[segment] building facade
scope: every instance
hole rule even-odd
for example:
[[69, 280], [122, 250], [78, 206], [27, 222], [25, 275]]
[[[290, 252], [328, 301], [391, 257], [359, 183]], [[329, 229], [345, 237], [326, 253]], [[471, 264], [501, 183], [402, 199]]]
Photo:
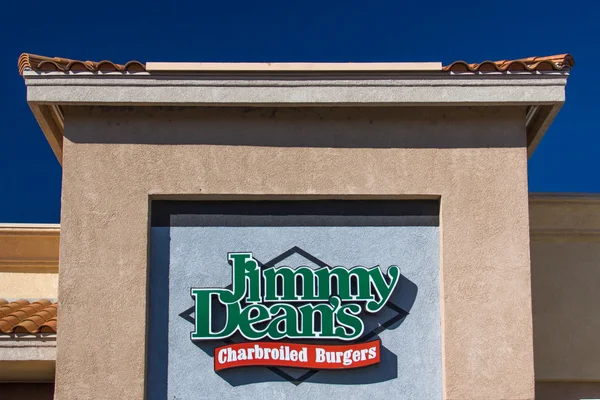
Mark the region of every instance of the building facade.
[[593, 197], [527, 193], [527, 160], [564, 101], [565, 84], [574, 60], [568, 55], [485, 63], [281, 64], [141, 63], [84, 62], [25, 54], [19, 63], [27, 87], [28, 103], [64, 169], [59, 256], [57, 260], [58, 227], [3, 227], [3, 289], [0, 365], [5, 381], [54, 382], [48, 384], [2, 383], [5, 393], [46, 390], [48, 398], [305, 398], [317, 395], [335, 398], [395, 397], [409, 399], [576, 399], [600, 396], [597, 315], [598, 198]]

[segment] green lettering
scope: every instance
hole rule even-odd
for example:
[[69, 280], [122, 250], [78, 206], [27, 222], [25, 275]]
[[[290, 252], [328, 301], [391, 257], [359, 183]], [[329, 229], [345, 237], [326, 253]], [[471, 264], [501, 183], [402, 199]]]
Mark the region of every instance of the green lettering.
[[[237, 323], [240, 333], [246, 338], [250, 340], [257, 340], [262, 339], [265, 335], [268, 329], [258, 330], [252, 325], [269, 320], [271, 317], [268, 308], [261, 304], [256, 304], [254, 305], [250, 305], [243, 309], [240, 314]], [[255, 311], [255, 315], [251, 314]]]
[[[318, 296], [319, 300], [323, 298], [328, 299], [333, 294], [331, 289], [333, 277], [337, 284], [337, 295], [344, 301], [349, 301], [353, 300], [360, 301], [368, 301], [374, 299], [371, 293], [370, 280], [369, 282], [370, 273], [368, 269], [364, 267], [357, 267], [348, 269], [338, 266], [332, 269], [325, 267], [320, 269], [315, 272], [319, 282]], [[352, 278], [354, 277], [357, 282], [358, 291], [357, 295], [352, 295], [351, 290]]]
[[367, 302], [365, 305], [366, 311], [373, 313], [380, 311], [383, 306], [387, 303], [391, 295], [399, 282], [400, 270], [398, 266], [393, 265], [388, 268], [387, 274], [390, 280], [389, 286], [386, 281], [384, 274], [378, 266], [370, 270], [371, 280], [379, 296], [379, 301], [375, 300]]
[[[270, 310], [271, 315], [276, 317], [269, 323], [268, 330], [268, 334], [271, 339], [277, 340], [285, 337], [294, 338], [301, 337], [301, 335], [298, 331], [298, 312], [296, 308], [290, 305], [284, 304], [279, 304], [271, 306]], [[280, 315], [276, 315], [282, 311], [284, 312]]]
[[221, 301], [221, 296], [230, 292], [224, 289], [201, 289], [195, 288], [191, 290], [191, 294], [195, 301], [195, 330], [191, 335], [191, 340], [204, 339], [219, 339], [226, 338], [232, 335], [237, 328], [239, 319], [240, 309], [239, 303], [234, 303], [226, 305], [226, 320], [225, 327], [219, 332], [212, 332], [212, 317], [211, 313], [212, 297], [215, 296]]
[[[305, 300], [309, 301], [316, 300], [315, 291], [315, 275], [313, 270], [305, 266], [294, 269], [287, 267], [283, 267], [266, 269], [263, 273], [265, 280], [265, 302], [288, 301], [292, 301]], [[278, 281], [281, 281], [282, 295], [278, 297], [277, 289], [278, 285]], [[297, 288], [298, 279], [302, 280], [301, 291]]]
[[[301, 315], [301, 332], [303, 337], [312, 337], [335, 338], [334, 331], [334, 324], [335, 320], [334, 315], [336, 307], [340, 304], [339, 298], [333, 297], [331, 299], [332, 303], [337, 300], [336, 306], [330, 304], [316, 304], [318, 305], [308, 304], [304, 305], [298, 308]], [[316, 313], [319, 313], [321, 321], [321, 328], [320, 332], [316, 331], [315, 322]]]
[[225, 303], [232, 303], [240, 301], [248, 291], [248, 296], [245, 300], [252, 303], [257, 303], [261, 301], [260, 284], [260, 269], [257, 262], [253, 257], [252, 253], [229, 253], [228, 258], [232, 263], [232, 283], [233, 289], [231, 292], [225, 293], [221, 296], [221, 300]]
[[[335, 335], [344, 340], [353, 340], [360, 337], [364, 331], [364, 322], [357, 316], [361, 311], [361, 307], [357, 304], [347, 304], [341, 306], [337, 314], [337, 321], [341, 326], [336, 327], [335, 331]], [[347, 331], [350, 330], [350, 333]]]

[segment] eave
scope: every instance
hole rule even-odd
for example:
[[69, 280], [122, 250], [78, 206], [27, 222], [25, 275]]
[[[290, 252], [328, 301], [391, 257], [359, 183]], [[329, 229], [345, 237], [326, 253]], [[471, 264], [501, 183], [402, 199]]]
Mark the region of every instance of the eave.
[[126, 72], [56, 71], [44, 72], [25, 69], [23, 75], [27, 88], [27, 98], [32, 111], [57, 157], [61, 162], [64, 119], [61, 109], [66, 106], [178, 106], [196, 107], [219, 106], [271, 107], [428, 106], [527, 106], [527, 130], [528, 152], [530, 156], [563, 104], [569, 69], [544, 71], [465, 72], [384, 70], [377, 69], [332, 70], [315, 68], [303, 71], [223, 69], [219, 71], [156, 71]]

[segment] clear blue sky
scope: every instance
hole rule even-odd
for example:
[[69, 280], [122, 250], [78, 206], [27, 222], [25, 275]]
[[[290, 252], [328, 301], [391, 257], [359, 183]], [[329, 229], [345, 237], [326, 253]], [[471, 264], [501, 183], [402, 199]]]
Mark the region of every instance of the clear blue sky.
[[32, 0], [24, 1], [5, 0], [0, 7], [0, 80], [3, 90], [0, 103], [2, 145], [0, 149], [0, 222], [59, 222], [60, 212], [61, 169], [27, 105], [24, 83], [17, 70], [17, 58], [21, 52], [85, 60], [110, 60], [122, 63], [132, 59], [146, 61], [311, 61], [315, 62], [440, 61], [446, 64], [458, 59], [471, 62], [571, 53], [577, 62], [567, 85], [567, 101], [529, 163], [530, 191], [600, 192], [598, 173], [600, 139], [598, 125], [598, 101], [600, 53], [599, 40], [600, 5], [593, 1], [499, 2], [411, 1], [309, 1], [220, 1], [182, 0], [102, 2], [60, 2]]

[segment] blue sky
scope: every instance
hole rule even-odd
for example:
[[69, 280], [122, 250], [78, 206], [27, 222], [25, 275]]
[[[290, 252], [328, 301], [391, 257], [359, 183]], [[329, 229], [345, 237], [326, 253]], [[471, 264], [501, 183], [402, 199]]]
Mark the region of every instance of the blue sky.
[[108, 59], [122, 63], [132, 59], [143, 61], [309, 61], [316, 62], [441, 61], [446, 64], [458, 59], [473, 62], [565, 53], [572, 53], [577, 61], [567, 86], [567, 101], [529, 163], [530, 192], [600, 192], [600, 181], [597, 177], [600, 140], [597, 120], [598, 66], [600, 62], [599, 35], [600, 5], [590, 1], [502, 2], [398, 1], [284, 1], [273, 2], [225, 1], [215, 2], [179, 0], [108, 2], [56, 2], [30, 0], [26, 2], [4, 1], [0, 8], [0, 78], [4, 92], [0, 99], [2, 145], [0, 149], [0, 222], [59, 222], [60, 208], [61, 169], [27, 105], [25, 88], [17, 69], [17, 58], [21, 52], [86, 60]]

